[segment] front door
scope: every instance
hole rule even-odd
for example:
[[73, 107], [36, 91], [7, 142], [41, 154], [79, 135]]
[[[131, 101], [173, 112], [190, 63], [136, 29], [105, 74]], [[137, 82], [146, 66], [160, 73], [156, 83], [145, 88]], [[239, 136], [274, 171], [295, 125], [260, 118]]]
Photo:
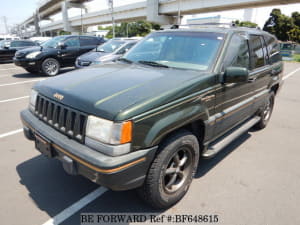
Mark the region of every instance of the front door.
[[78, 37], [70, 37], [72, 38], [68, 38], [64, 43], [64, 48], [59, 50], [58, 56], [60, 59], [62, 63], [62, 66], [74, 66], [75, 61], [79, 53], [79, 50], [80, 46]]
[[[215, 136], [221, 135], [232, 128], [239, 123], [245, 120], [250, 115], [253, 110], [252, 108], [253, 100], [253, 93], [254, 85], [251, 80], [247, 82], [239, 83], [223, 83], [221, 87], [217, 92], [216, 107], [216, 121]], [[250, 67], [250, 54], [248, 42], [246, 34], [242, 33], [237, 33], [232, 36], [229, 44], [226, 51], [223, 64], [223, 71], [224, 73], [227, 67], [241, 67], [249, 69]]]

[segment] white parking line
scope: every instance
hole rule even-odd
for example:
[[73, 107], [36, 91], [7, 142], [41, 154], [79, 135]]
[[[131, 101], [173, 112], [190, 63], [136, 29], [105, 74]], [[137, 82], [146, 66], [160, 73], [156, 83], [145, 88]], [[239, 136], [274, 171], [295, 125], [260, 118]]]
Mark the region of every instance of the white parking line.
[[59, 224], [68, 218], [81, 209], [85, 206], [99, 197], [107, 191], [108, 189], [104, 187], [99, 187], [84, 197], [61, 212], [43, 224], [44, 225], [57, 225]]
[[289, 77], [293, 75], [297, 72], [300, 71], [300, 68], [296, 69], [293, 71], [289, 73], [282, 78], [284, 80], [288, 79]]
[[12, 67], [14, 68], [1, 68], [0, 70], [20, 70], [22, 68], [16, 68]]
[[9, 77], [13, 77], [13, 75], [11, 74], [7, 75], [0, 75], [0, 78]]
[[23, 96], [21, 97], [13, 98], [4, 100], [0, 100], [0, 103], [10, 102], [13, 101], [27, 98], [30, 96]]
[[27, 81], [17, 82], [12, 83], [0, 84], [0, 87], [7, 86], [16, 85], [26, 83], [34, 82], [38, 81], [45, 80], [45, 78], [41, 79], [36, 79]]
[[0, 139], [5, 137], [19, 133], [23, 131], [23, 129], [18, 129], [13, 131], [12, 131], [2, 134], [0, 134]]

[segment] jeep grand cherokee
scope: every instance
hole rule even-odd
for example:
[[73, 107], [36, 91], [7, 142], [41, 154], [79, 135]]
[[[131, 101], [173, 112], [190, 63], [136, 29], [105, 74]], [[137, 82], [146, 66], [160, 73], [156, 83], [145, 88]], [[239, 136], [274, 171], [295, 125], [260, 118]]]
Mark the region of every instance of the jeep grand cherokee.
[[155, 208], [167, 208], [179, 201], [186, 193], [191, 183], [201, 157], [208, 158], [215, 155], [233, 140], [253, 126], [259, 129], [265, 128], [270, 118], [276, 94], [282, 82], [282, 63], [276, 38], [268, 33], [255, 29], [235, 28], [206, 28], [196, 30], [188, 29], [168, 30], [152, 33], [136, 45], [116, 63], [109, 63], [68, 73], [62, 76], [48, 79], [38, 83], [32, 89], [29, 108], [21, 112], [25, 136], [35, 141], [35, 146], [42, 154], [61, 160], [66, 171], [72, 174], [80, 174], [99, 184], [114, 190], [125, 190], [137, 188], [141, 197]]

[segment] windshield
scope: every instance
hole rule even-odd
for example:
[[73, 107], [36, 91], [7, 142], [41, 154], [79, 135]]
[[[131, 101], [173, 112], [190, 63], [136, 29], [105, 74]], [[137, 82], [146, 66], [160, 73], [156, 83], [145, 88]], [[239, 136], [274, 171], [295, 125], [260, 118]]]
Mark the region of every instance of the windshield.
[[101, 45], [96, 48], [96, 51], [100, 52], [111, 53], [115, 51], [117, 49], [126, 42], [122, 41], [116, 40], [111, 40]]
[[148, 65], [158, 66], [159, 65], [163, 65], [166, 67], [170, 67], [184, 69], [207, 70], [215, 60], [217, 52], [224, 38], [224, 34], [208, 32], [158, 32], [150, 35], [144, 39], [127, 53], [124, 57], [128, 60], [135, 62], [140, 62], [144, 63], [148, 61]]
[[58, 36], [56, 37], [55, 37], [41, 44], [42, 47], [47, 48], [56, 48], [58, 43], [61, 41], [62, 41], [67, 37], [63, 36]]

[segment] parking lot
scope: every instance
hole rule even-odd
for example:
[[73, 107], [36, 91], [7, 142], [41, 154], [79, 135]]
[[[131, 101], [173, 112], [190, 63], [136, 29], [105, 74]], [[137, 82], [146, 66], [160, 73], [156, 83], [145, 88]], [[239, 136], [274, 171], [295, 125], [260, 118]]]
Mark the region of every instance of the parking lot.
[[300, 136], [300, 64], [290, 62], [285, 64], [284, 76], [285, 84], [277, 97], [272, 118], [267, 128], [261, 131], [250, 131], [242, 136], [225, 149], [213, 159], [200, 161], [198, 171], [189, 191], [183, 200], [169, 210], [163, 211], [154, 211], [138, 199], [134, 191], [114, 192], [99, 186], [80, 176], [71, 176], [65, 173], [60, 163], [56, 160], [50, 160], [38, 153], [34, 148], [34, 143], [27, 140], [23, 137], [22, 126], [18, 113], [28, 105], [28, 95], [33, 84], [47, 77], [27, 73], [26, 71], [11, 64], [0, 64], [0, 148], [1, 152], [0, 167], [1, 184], [0, 189], [0, 223], [12, 225], [55, 224], [66, 224], [71, 225], [80, 224], [80, 213], [89, 212], [123, 212], [136, 213], [147, 212], [171, 215], [218, 215], [219, 221], [215, 224], [242, 225], [290, 225], [300, 224], [299, 208], [300, 204], [300, 149], [298, 141]]

